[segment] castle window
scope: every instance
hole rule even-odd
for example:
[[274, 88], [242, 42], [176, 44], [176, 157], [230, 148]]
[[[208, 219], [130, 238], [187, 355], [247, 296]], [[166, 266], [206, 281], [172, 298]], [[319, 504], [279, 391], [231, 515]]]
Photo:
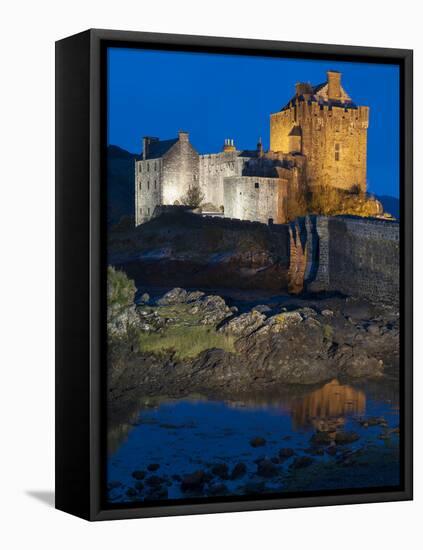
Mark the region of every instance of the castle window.
[[140, 208], [140, 216], [142, 216], [143, 212], [142, 208]]
[[154, 165], [154, 169], [156, 172], [157, 168], [157, 164], [155, 161]]
[[336, 144], [335, 145], [335, 161], [339, 161], [340, 159], [340, 144], [338, 143]]
[[154, 188], [157, 189], [157, 183], [155, 179], [154, 182]]
[[259, 187], [259, 182], [255, 182], [255, 188], [258, 189]]
[[149, 171], [149, 165], [147, 162], [147, 171]]
[[140, 192], [142, 188], [142, 183], [143, 182], [139, 181], [139, 188]]
[[147, 214], [150, 215], [150, 207], [148, 207], [147, 210]]
[[142, 165], [140, 162], [139, 167], [139, 172], [142, 172]]
[[147, 184], [147, 188], [149, 191], [150, 187], [150, 181], [148, 181]]

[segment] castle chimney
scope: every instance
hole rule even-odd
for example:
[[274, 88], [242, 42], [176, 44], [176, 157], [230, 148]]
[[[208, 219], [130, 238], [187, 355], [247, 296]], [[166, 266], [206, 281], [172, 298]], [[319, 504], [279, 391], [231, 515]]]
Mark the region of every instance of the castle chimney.
[[223, 151], [226, 152], [235, 151], [236, 149], [235, 145], [234, 144], [234, 140], [229, 138], [228, 138], [224, 140], [224, 142]]
[[189, 141], [189, 133], [185, 131], [181, 130], [179, 130], [178, 135], [179, 140], [182, 141]]
[[263, 157], [263, 149], [262, 140], [260, 136], [257, 145], [257, 150], [258, 156], [259, 158]]
[[328, 91], [328, 98], [334, 100], [339, 100], [341, 96], [341, 73], [337, 71], [327, 71]]

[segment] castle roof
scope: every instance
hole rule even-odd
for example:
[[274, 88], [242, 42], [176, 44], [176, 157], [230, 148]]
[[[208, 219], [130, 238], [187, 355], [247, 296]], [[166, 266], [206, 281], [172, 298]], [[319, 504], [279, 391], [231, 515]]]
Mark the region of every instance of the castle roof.
[[295, 94], [289, 101], [288, 103], [281, 108], [281, 111], [286, 110], [295, 105], [296, 101], [301, 102], [306, 101], [309, 103], [317, 103], [322, 106], [332, 106], [345, 108], [356, 109], [357, 105], [353, 101], [341, 85], [341, 96], [339, 100], [328, 99], [328, 83], [327, 81], [311, 87], [311, 94], [303, 94], [299, 95]]
[[178, 142], [178, 138], [173, 138], [175, 139], [164, 140], [150, 141], [148, 148], [148, 152], [145, 160], [148, 159], [154, 159], [159, 158], [163, 156]]

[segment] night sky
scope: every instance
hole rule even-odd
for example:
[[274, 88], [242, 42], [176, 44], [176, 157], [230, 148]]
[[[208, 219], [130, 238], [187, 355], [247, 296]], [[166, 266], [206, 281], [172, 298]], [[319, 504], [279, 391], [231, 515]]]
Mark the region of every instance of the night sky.
[[175, 138], [179, 129], [190, 132], [190, 140], [199, 153], [220, 152], [225, 138], [233, 138], [238, 149], [254, 149], [260, 135], [265, 149], [269, 148], [269, 114], [281, 109], [294, 94], [296, 82], [301, 81], [316, 84], [326, 81], [326, 71], [332, 69], [342, 72], [342, 85], [356, 104], [370, 106], [370, 124], [368, 132], [368, 191], [381, 195], [399, 196], [399, 70], [398, 66], [345, 62], [317, 61], [210, 54], [111, 48], [108, 52], [109, 79], [108, 86], [108, 143], [136, 153], [140, 153], [142, 136], [149, 135], [164, 139]]

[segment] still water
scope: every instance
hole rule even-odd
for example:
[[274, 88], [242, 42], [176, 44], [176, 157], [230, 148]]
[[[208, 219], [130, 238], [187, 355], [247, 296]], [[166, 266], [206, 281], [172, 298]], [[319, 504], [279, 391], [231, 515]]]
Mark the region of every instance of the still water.
[[[215, 401], [193, 396], [176, 400], [161, 398], [140, 401], [125, 419], [110, 428], [108, 443], [109, 449], [108, 466], [109, 498], [111, 502], [139, 501], [158, 498], [180, 499], [189, 496], [181, 488], [181, 479], [194, 472], [209, 472], [217, 465], [226, 465], [229, 474], [208, 481], [197, 496], [208, 496], [207, 488], [220, 490], [224, 494], [247, 494], [251, 492], [328, 489], [393, 485], [399, 483], [398, 436], [399, 415], [397, 387], [386, 383], [356, 387], [333, 380], [323, 386], [311, 389], [297, 388], [284, 388], [276, 393], [237, 401]], [[329, 424], [331, 431], [355, 432], [355, 441], [341, 445], [316, 446], [311, 437], [318, 431], [328, 429]], [[274, 464], [274, 472], [264, 477], [258, 474], [258, 462], [263, 459]], [[245, 466], [245, 474], [233, 480], [230, 474], [235, 464], [242, 462]], [[297, 469], [299, 457], [310, 457], [308, 467]], [[154, 492], [148, 484], [151, 476], [156, 476]], [[133, 472], [141, 472], [142, 481], [137, 483]], [[293, 455], [278, 462], [281, 452]], [[161, 484], [161, 491], [157, 492], [157, 483]]]

